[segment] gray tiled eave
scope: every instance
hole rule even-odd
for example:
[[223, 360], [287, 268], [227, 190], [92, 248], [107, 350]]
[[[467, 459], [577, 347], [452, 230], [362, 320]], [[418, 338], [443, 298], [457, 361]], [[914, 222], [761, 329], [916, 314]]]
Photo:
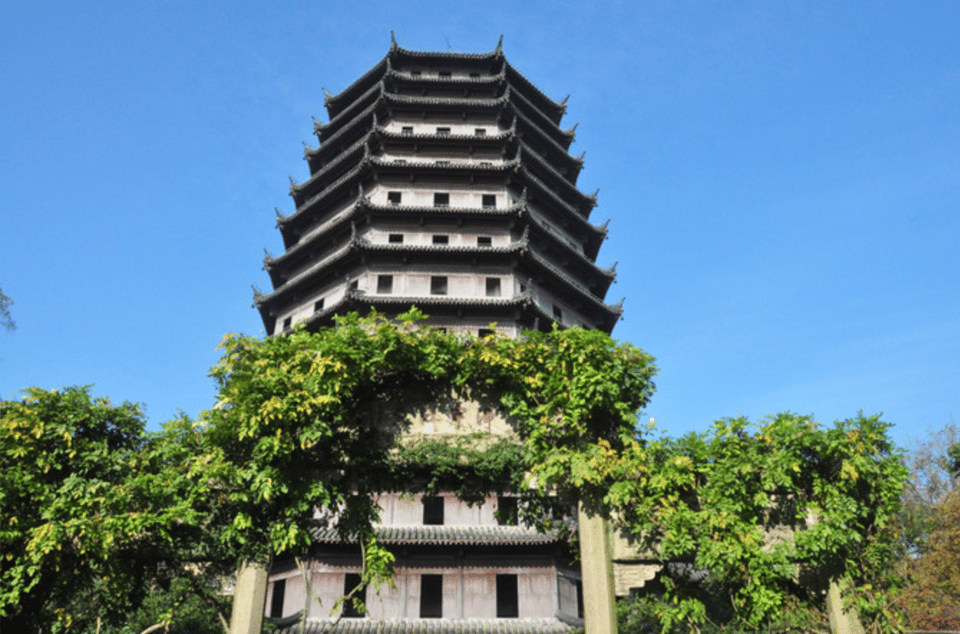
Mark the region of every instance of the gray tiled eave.
[[[441, 619], [406, 619], [378, 620], [367, 618], [344, 618], [334, 625], [335, 621], [327, 619], [306, 619], [304, 634], [570, 634], [572, 628], [556, 619], [465, 619], [461, 620]], [[300, 630], [300, 622], [277, 631], [281, 634], [297, 634]]]
[[[386, 545], [487, 545], [491, 546], [552, 544], [560, 540], [554, 535], [540, 533], [531, 528], [518, 526], [436, 525], [395, 525], [376, 527], [376, 534], [378, 541]], [[314, 529], [310, 534], [317, 543], [335, 544], [343, 543], [334, 529]]]

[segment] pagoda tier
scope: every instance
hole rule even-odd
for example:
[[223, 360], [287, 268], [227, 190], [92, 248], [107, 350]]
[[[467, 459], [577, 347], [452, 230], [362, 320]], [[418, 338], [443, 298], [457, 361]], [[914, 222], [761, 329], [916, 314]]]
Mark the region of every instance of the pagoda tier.
[[616, 273], [594, 263], [608, 229], [589, 220], [598, 199], [575, 186], [584, 161], [567, 153], [575, 132], [559, 128], [567, 103], [551, 100], [506, 61], [500, 46], [488, 54], [420, 53], [400, 48], [394, 40], [385, 58], [350, 87], [324, 100], [330, 121], [313, 125], [320, 146], [303, 151], [311, 177], [289, 187], [296, 211], [276, 218], [286, 252], [263, 262], [274, 290], [254, 296], [268, 335], [286, 331], [301, 324], [313, 329], [330, 324], [336, 314], [373, 307], [390, 316], [416, 306], [429, 315], [428, 324], [474, 335], [485, 333], [492, 322], [503, 335], [518, 336], [524, 329], [578, 326], [612, 331], [623, 309], [603, 301]]

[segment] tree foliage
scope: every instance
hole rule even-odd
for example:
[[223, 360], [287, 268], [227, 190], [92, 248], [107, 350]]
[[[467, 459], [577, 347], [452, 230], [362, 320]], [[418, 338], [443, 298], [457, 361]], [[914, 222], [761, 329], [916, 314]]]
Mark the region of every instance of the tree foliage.
[[625, 452], [613, 452], [596, 466], [610, 466], [608, 500], [620, 522], [647, 549], [658, 554], [667, 567], [663, 578], [665, 600], [658, 610], [665, 631], [677, 624], [697, 628], [712, 618], [731, 619], [747, 627], [769, 626], [782, 611], [817, 610], [822, 603], [822, 591], [829, 580], [839, 580], [867, 619], [888, 626], [897, 620], [885, 593], [876, 591], [890, 582], [884, 577], [893, 559], [896, 514], [907, 471], [886, 434], [889, 425], [874, 417], [858, 416], [823, 429], [807, 417], [783, 414], [752, 424], [743, 418], [718, 420], [709, 432], [630, 445]]
[[905, 612], [910, 626], [915, 629], [931, 629], [952, 630], [960, 629], [960, 430], [953, 419], [941, 429], [931, 430], [923, 441], [917, 443], [906, 458], [911, 470], [911, 479], [905, 492], [901, 521], [901, 560], [899, 571], [903, 577], [903, 588], [898, 597], [898, 602]]
[[[663, 599], [654, 607], [662, 629], [701, 625], [717, 613], [702, 588], [723, 599], [727, 615], [747, 626], [769, 625], [777, 610], [814, 607], [820, 596], [807, 577], [843, 580], [863, 614], [883, 620], [885, 606], [876, 593], [892, 554], [892, 526], [906, 470], [886, 436], [887, 424], [865, 415], [823, 429], [805, 417], [784, 414], [753, 425], [744, 419], [723, 419], [709, 432], [675, 440], [652, 438], [637, 427], [637, 415], [653, 395], [656, 366], [650, 356], [601, 332], [576, 329], [529, 333], [519, 341], [501, 337], [465, 338], [420, 325], [416, 309], [395, 322], [376, 315], [343, 317], [335, 328], [262, 339], [233, 335], [224, 338], [222, 358], [211, 372], [219, 387], [218, 403], [195, 423], [181, 416], [157, 434], [146, 434], [138, 407], [92, 398], [84, 387], [58, 391], [29, 390], [23, 402], [3, 403], [1, 448], [4, 471], [0, 536], [7, 560], [0, 588], [0, 611], [25, 631], [79, 630], [98, 616], [108, 623], [139, 607], [153, 590], [178, 598], [192, 593], [219, 611], [211, 580], [246, 559], [267, 560], [278, 554], [303, 552], [319, 522], [337, 527], [342, 537], [363, 544], [365, 584], [389, 580], [392, 556], [375, 541], [376, 493], [451, 490], [470, 503], [493, 491], [521, 491], [525, 518], [547, 528], [559, 509], [578, 501], [613, 518], [667, 563]], [[501, 413], [515, 431], [506, 437], [464, 436], [455, 439], [406, 436], [411, 415], [446, 408], [453, 414], [462, 399]], [[174, 597], [175, 606], [157, 617], [170, 626], [196, 611]]]
[[12, 331], [16, 329], [16, 324], [11, 315], [10, 308], [13, 304], [13, 300], [2, 291], [2, 287], [0, 287], [0, 326]]
[[[161, 435], [145, 434], [142, 413], [134, 403], [112, 404], [107, 399], [91, 397], [88, 387], [57, 390], [28, 389], [23, 400], [0, 403], [0, 459], [4, 475], [0, 489], [0, 541], [5, 560], [0, 586], [0, 614], [12, 630], [39, 632], [79, 630], [99, 619], [108, 622], [116, 621], [141, 604], [151, 586], [179, 577], [193, 582], [196, 592], [213, 594], [209, 578], [224, 570], [209, 566], [215, 554], [210, 544], [211, 509], [217, 504], [205, 482], [212, 457], [197, 450], [196, 437], [188, 420], [173, 421]], [[204, 569], [187, 568], [193, 562], [203, 563]]]
[[416, 472], [417, 447], [395, 451], [409, 414], [450, 400], [451, 394], [503, 410], [515, 425], [519, 446], [490, 461], [494, 454], [464, 447], [432, 448], [435, 468], [444, 456], [471, 464], [474, 476], [461, 479], [455, 489], [466, 500], [478, 500], [505, 471], [528, 474], [544, 500], [559, 493], [575, 496], [576, 488], [586, 482], [580, 472], [600, 443], [621, 445], [634, 437], [637, 410], [650, 400], [656, 368], [651, 357], [629, 345], [616, 343], [603, 333], [576, 329], [530, 334], [520, 341], [500, 337], [464, 338], [416, 325], [423, 315], [414, 309], [395, 323], [376, 315], [362, 319], [354, 314], [340, 319], [337, 327], [312, 334], [301, 329], [287, 336], [262, 339], [232, 335], [223, 341], [224, 356], [212, 372], [220, 387], [220, 402], [203, 417], [210, 445], [221, 452], [228, 467], [228, 502], [233, 518], [223, 533], [230, 547], [260, 558], [308, 546], [317, 508], [326, 509], [343, 537], [366, 542], [368, 559], [385, 563], [383, 569], [371, 571], [371, 579], [387, 578], [390, 559], [371, 538], [378, 511], [371, 495], [387, 491], [431, 490], [453, 473], [439, 469], [431, 475]]

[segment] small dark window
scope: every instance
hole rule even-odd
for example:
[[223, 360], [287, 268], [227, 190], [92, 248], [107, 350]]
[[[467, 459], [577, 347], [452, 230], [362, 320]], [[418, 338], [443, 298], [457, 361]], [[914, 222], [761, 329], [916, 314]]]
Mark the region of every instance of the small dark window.
[[519, 614], [518, 603], [518, 592], [517, 575], [513, 574], [497, 574], [496, 583], [497, 618], [517, 618]]
[[314, 304], [314, 312], [316, 313], [321, 312], [324, 308], [325, 299], [321, 299], [317, 300]]
[[561, 308], [554, 304], [552, 310], [553, 313], [553, 317], [557, 320], [562, 320], [562, 312]]
[[478, 78], [480, 77], [480, 73], [475, 71], [473, 71], [468, 75], [472, 78]]
[[449, 244], [449, 235], [437, 234], [432, 236], [432, 243], [439, 245], [445, 245]]
[[402, 126], [402, 134], [407, 135], [412, 135], [414, 131], [414, 130], [413, 126]]
[[421, 575], [420, 600], [420, 618], [442, 618], [442, 575], [425, 574]]
[[478, 337], [482, 339], [488, 336], [495, 334], [495, 330], [484, 328], [478, 329]]
[[577, 598], [578, 610], [578, 618], [584, 618], [583, 590], [582, 584], [582, 580], [577, 580], [576, 583]]
[[445, 207], [449, 206], [449, 193], [434, 193], [434, 207]]
[[485, 208], [496, 208], [496, 196], [492, 194], [482, 194], [482, 206]]
[[447, 295], [447, 276], [431, 276], [431, 286], [430, 291], [432, 295]]
[[452, 72], [450, 71], [439, 71], [438, 75], [442, 78], [448, 78], [452, 77]]
[[377, 294], [392, 294], [392, 285], [393, 275], [379, 275], [377, 285]]
[[395, 159], [394, 162], [396, 164], [405, 164], [407, 163], [406, 159]]
[[501, 279], [498, 277], [487, 277], [486, 280], [486, 296], [491, 297], [499, 297], [501, 294]]
[[498, 505], [497, 516], [498, 524], [514, 526], [518, 524], [518, 507], [517, 498], [512, 496], [498, 496]]
[[438, 160], [434, 162], [437, 165], [450, 165], [452, 161], [446, 160]]
[[392, 244], [401, 244], [404, 242], [404, 238], [403, 234], [389, 234], [388, 238], [388, 242]]
[[447, 332], [447, 328], [443, 327], [439, 327], [435, 329], [440, 333], [446, 334]]
[[421, 72], [420, 70], [411, 70], [410, 72], [411, 76], [416, 77], [420, 77], [422, 73]]
[[270, 615], [271, 618], [281, 618], [283, 615], [284, 600], [285, 592], [285, 583], [286, 579], [280, 579], [273, 582], [273, 591], [271, 600]]
[[522, 293], [526, 291], [526, 284], [521, 283], [520, 285], [519, 283], [519, 291]]
[[389, 191], [387, 198], [389, 203], [393, 205], [397, 205], [401, 203], [402, 197], [402, 193], [398, 191]]
[[436, 130], [436, 134], [445, 136], [451, 134], [451, 128], [449, 127], [437, 127]]
[[288, 317], [283, 320], [283, 329], [286, 330], [290, 328], [291, 327], [292, 319], [291, 317]]
[[[364, 615], [357, 607], [353, 599], [357, 599], [365, 603], [366, 599], [366, 586], [354, 592], [352, 598], [344, 601], [342, 605], [343, 616], [348, 618], [363, 617]], [[346, 573], [345, 579], [343, 595], [346, 596], [360, 585], [361, 581], [361, 575], [356, 573]]]
[[353, 290], [358, 290], [359, 286], [359, 280], [355, 280], [350, 283], [350, 289]]
[[493, 164], [492, 162], [488, 161], [482, 161], [478, 164], [481, 166], [491, 167]]
[[423, 525], [444, 525], [444, 498], [441, 496], [425, 496], [422, 498], [423, 514]]
[[478, 236], [477, 243], [478, 247], [492, 247], [492, 238], [489, 236]]
[[475, 135], [478, 136], [485, 136], [486, 134], [486, 129], [484, 128], [476, 128], [475, 131]]

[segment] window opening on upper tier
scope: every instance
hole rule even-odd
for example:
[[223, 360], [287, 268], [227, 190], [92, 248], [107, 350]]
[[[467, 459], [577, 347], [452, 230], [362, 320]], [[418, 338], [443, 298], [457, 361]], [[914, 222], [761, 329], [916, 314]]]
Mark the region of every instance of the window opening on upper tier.
[[448, 160], [438, 160], [434, 162], [437, 165], [450, 165], [452, 161]]
[[472, 78], [479, 78], [480, 76], [480, 72], [474, 71], [473, 71], [468, 75]]
[[359, 280], [353, 280], [350, 284], [349, 288], [352, 290], [358, 290], [359, 288]]
[[497, 618], [516, 618], [519, 616], [518, 595], [518, 579], [516, 574], [498, 574], [496, 578], [496, 586]]
[[451, 128], [449, 127], [437, 127], [436, 130], [437, 135], [446, 136], [451, 134]]
[[404, 238], [403, 234], [389, 234], [388, 239], [388, 243], [395, 244], [401, 244], [404, 242]]
[[438, 76], [441, 78], [451, 78], [452, 76], [452, 72], [450, 71], [441, 70], [440, 72], [439, 70]]
[[321, 298], [314, 303], [314, 312], [317, 313], [321, 312], [324, 308], [325, 299]]
[[407, 135], [413, 135], [414, 130], [413, 126], [402, 126], [402, 134]]
[[489, 161], [481, 161], [479, 164], [482, 166], [486, 166], [488, 167], [493, 165], [493, 163]]
[[501, 281], [499, 277], [487, 277], [486, 280], [486, 296], [491, 297], [499, 297], [501, 294]]
[[273, 582], [273, 591], [271, 599], [270, 616], [272, 618], [282, 618], [283, 614], [285, 591], [285, 585], [286, 579], [279, 579]]
[[399, 191], [389, 191], [387, 195], [388, 202], [393, 205], [400, 205], [402, 198], [402, 193]]
[[482, 194], [482, 207], [487, 208], [496, 208], [496, 196], [493, 194]]
[[423, 525], [444, 525], [444, 498], [441, 496], [425, 496], [422, 498], [423, 514]]
[[431, 276], [431, 284], [430, 291], [432, 295], [446, 295], [448, 287], [448, 278], [445, 276]]
[[432, 244], [445, 245], [449, 244], [449, 236], [444, 234], [436, 234], [432, 236]]
[[404, 159], [396, 159], [395, 158], [394, 163], [399, 164], [405, 164], [408, 162]]
[[497, 519], [499, 525], [505, 525], [514, 526], [518, 524], [518, 501], [516, 497], [512, 496], [498, 496], [498, 502]]
[[420, 618], [442, 618], [442, 575], [430, 574], [423, 574], [420, 578]]
[[[361, 581], [361, 575], [356, 573], [347, 573], [345, 576], [343, 595], [346, 596], [360, 585]], [[343, 617], [356, 618], [365, 616], [362, 612], [356, 608], [353, 600], [346, 600], [343, 604]], [[353, 597], [363, 602], [366, 602], [366, 586], [354, 592]]]
[[290, 328], [291, 327], [292, 319], [291, 317], [288, 317], [283, 320], [283, 329], [286, 330]]
[[562, 312], [561, 308], [554, 304], [552, 308], [553, 318], [559, 321], [562, 321]]
[[445, 207], [449, 206], [450, 201], [450, 197], [449, 193], [438, 193], [440, 192], [434, 194], [434, 207]]
[[393, 275], [378, 275], [377, 288], [377, 294], [391, 294], [393, 287]]
[[488, 236], [477, 236], [477, 247], [492, 247], [492, 237]]
[[482, 339], [483, 338], [495, 334], [495, 332], [493, 329], [483, 328], [479, 328], [478, 331], [478, 337]]
[[484, 128], [476, 128], [475, 131], [475, 135], [478, 136], [485, 136], [486, 134], [486, 129]]

